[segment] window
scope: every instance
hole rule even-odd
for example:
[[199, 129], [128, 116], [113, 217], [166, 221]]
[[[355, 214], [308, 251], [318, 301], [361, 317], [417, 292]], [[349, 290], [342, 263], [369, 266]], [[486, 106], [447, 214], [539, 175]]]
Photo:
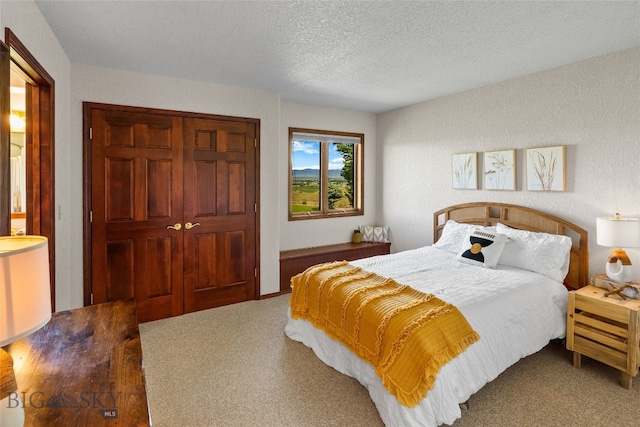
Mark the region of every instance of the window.
[[363, 215], [363, 156], [364, 134], [337, 132], [293, 128], [289, 128], [290, 156], [289, 219], [294, 220], [359, 215]]

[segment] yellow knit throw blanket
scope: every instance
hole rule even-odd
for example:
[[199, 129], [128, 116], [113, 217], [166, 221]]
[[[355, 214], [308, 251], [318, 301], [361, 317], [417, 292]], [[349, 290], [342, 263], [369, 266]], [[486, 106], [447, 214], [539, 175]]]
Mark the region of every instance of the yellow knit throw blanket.
[[447, 362], [457, 356], [480, 338], [456, 307], [441, 300], [430, 294], [424, 294], [409, 287], [350, 265], [345, 261], [317, 265], [292, 278], [292, 294], [290, 299], [291, 315], [293, 319], [304, 319], [326, 332], [331, 337], [339, 341], [364, 360], [373, 365], [384, 386], [404, 406], [415, 407], [433, 386], [438, 372]]

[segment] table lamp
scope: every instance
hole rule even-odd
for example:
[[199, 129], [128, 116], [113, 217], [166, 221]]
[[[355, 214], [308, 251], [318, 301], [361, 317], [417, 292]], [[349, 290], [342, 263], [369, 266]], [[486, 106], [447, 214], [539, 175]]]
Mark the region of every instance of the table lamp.
[[[3, 347], [34, 332], [44, 326], [51, 318], [50, 280], [47, 238], [39, 236], [1, 236], [0, 241], [0, 347]], [[17, 404], [19, 396], [13, 365], [13, 359], [4, 349], [0, 348], [0, 419], [2, 425], [24, 425], [24, 409], [21, 403]]]
[[631, 266], [631, 262], [627, 254], [622, 248], [631, 248], [640, 247], [640, 219], [636, 218], [622, 218], [618, 212], [614, 217], [597, 217], [597, 244], [603, 246], [615, 248], [611, 253], [607, 261], [605, 270], [608, 277], [612, 280], [620, 282], [631, 282], [633, 273]]

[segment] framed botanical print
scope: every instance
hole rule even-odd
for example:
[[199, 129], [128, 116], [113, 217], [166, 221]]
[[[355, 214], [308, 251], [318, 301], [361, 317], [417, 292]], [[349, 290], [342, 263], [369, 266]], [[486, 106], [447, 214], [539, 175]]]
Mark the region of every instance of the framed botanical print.
[[484, 152], [483, 163], [484, 169], [483, 173], [484, 181], [484, 189], [489, 190], [516, 190], [516, 174], [515, 149], [507, 150]]
[[566, 191], [566, 169], [565, 146], [534, 147], [525, 149], [526, 165], [526, 175], [527, 179], [526, 188], [531, 191]]
[[477, 152], [471, 152], [469, 153], [458, 153], [452, 155], [452, 181], [454, 189], [478, 189], [477, 176]]

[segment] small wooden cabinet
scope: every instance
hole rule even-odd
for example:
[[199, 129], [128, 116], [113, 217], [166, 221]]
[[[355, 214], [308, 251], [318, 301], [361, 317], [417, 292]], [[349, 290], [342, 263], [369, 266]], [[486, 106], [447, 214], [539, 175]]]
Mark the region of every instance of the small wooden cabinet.
[[[624, 388], [628, 389], [632, 388], [632, 380], [638, 373], [640, 365], [640, 300], [630, 299], [623, 299], [616, 295], [605, 296], [606, 289], [590, 285], [569, 293], [569, 298], [567, 316], [567, 349], [573, 351], [573, 365], [577, 368], [581, 368], [581, 356], [585, 355], [622, 371], [621, 383]], [[599, 276], [594, 276], [591, 283], [595, 283]]]
[[379, 255], [390, 254], [390, 243], [378, 243], [365, 242], [361, 243], [346, 243], [314, 247], [290, 250], [280, 252], [280, 293], [291, 292], [290, 283], [291, 277], [302, 272], [309, 267], [322, 263], [336, 261], [349, 261]]

